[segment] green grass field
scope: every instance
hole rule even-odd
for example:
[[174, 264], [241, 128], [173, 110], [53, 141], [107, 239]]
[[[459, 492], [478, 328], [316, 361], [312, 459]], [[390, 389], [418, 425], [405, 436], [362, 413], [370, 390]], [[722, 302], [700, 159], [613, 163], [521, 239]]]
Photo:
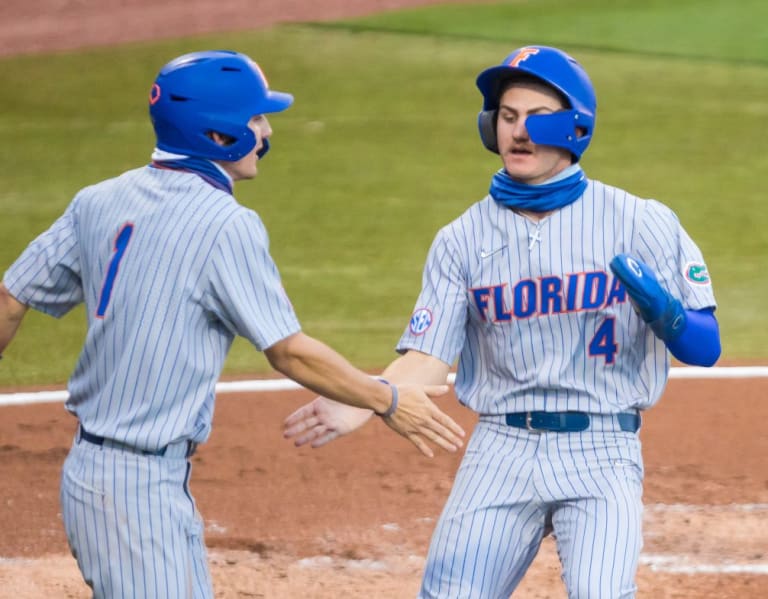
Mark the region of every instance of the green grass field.
[[[231, 47], [257, 58], [275, 89], [293, 92], [297, 100], [291, 110], [273, 117], [273, 149], [255, 181], [237, 184], [237, 199], [260, 213], [270, 232], [273, 253], [305, 331], [326, 341], [366, 369], [386, 365], [418, 293], [424, 256], [437, 229], [485, 194], [499, 158], [482, 149], [475, 127], [481, 98], [473, 83], [478, 72], [520, 45], [535, 42], [560, 46], [574, 54], [589, 70], [599, 95], [597, 135], [583, 161], [588, 175], [672, 206], [705, 254], [714, 281], [726, 360], [757, 360], [768, 357], [765, 345], [768, 318], [761, 302], [768, 294], [768, 281], [762, 276], [768, 253], [768, 213], [760, 178], [768, 169], [765, 140], [768, 79], [768, 4], [744, 0], [737, 11], [717, 0], [661, 2], [539, 0], [491, 5], [433, 7], [341, 23], [294, 25], [265, 30], [43, 56], [0, 59], [0, 127], [4, 140], [0, 150], [3, 167], [0, 207], [0, 272], [63, 211], [78, 188], [148, 162], [154, 139], [146, 112], [146, 94], [160, 64], [185, 51]], [[0, 366], [0, 387], [63, 383], [74, 365], [83, 337], [84, 314], [79, 310], [58, 321], [32, 312]], [[267, 373], [267, 362], [244, 342], [237, 342], [227, 363], [226, 373]]]

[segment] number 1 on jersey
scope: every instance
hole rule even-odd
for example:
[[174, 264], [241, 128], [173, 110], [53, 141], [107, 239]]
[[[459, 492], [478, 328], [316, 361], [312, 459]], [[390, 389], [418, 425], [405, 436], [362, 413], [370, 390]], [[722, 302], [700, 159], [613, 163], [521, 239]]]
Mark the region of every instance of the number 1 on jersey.
[[134, 225], [126, 222], [120, 230], [116, 238], [114, 248], [114, 254], [109, 264], [107, 272], [102, 289], [96, 315], [99, 318], [103, 318], [105, 314], [110, 301], [113, 285], [123, 256], [126, 250], [133, 231]]

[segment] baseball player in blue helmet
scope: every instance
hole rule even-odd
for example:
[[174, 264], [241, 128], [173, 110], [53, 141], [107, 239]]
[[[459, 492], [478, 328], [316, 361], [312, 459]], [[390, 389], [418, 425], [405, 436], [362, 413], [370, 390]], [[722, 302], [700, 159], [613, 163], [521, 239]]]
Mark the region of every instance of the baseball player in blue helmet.
[[[642, 412], [657, 403], [667, 381], [671, 355], [688, 364], [711, 366], [719, 359], [720, 343], [712, 286], [702, 254], [669, 207], [588, 178], [579, 163], [593, 136], [596, 116], [595, 90], [582, 65], [560, 49], [529, 45], [516, 50], [476, 78], [484, 102], [478, 120], [482, 145], [501, 157], [502, 167], [492, 176], [488, 194], [439, 231], [426, 258], [422, 288], [397, 349], [400, 355], [383, 373], [390, 380], [432, 384], [445, 381], [452, 365], [458, 361], [455, 392], [461, 402], [478, 414], [478, 420], [432, 538], [419, 595], [423, 599], [506, 599], [517, 588], [547, 534], [554, 534], [569, 598], [632, 598], [641, 544], [643, 465], [639, 437]], [[284, 431], [298, 443], [319, 446], [362, 425], [370, 414], [319, 397], [287, 418]]]
[[282, 374], [336, 401], [376, 411], [390, 427], [413, 442], [425, 455], [432, 455], [431, 442], [449, 451], [460, 447], [463, 431], [434, 405], [429, 397], [447, 391], [447, 386], [395, 385], [371, 378], [321, 342], [303, 333], [270, 254], [268, 234], [258, 215], [235, 201], [232, 184], [255, 176], [273, 133], [266, 116], [289, 108], [293, 97], [270, 89], [262, 70], [246, 55], [228, 51], [205, 51], [180, 56], [162, 68], [149, 92], [149, 111], [158, 141], [150, 164], [80, 190], [58, 221], [34, 240], [6, 272], [0, 288], [0, 353], [8, 346], [29, 307], [60, 318], [78, 304], [85, 303], [88, 325], [84, 346], [70, 381], [66, 409], [78, 419], [74, 442], [63, 467], [61, 486], [62, 517], [68, 541], [83, 576], [97, 598], [213, 598], [201, 520], [189, 490], [190, 458], [211, 433], [215, 386], [235, 335], [247, 338]]

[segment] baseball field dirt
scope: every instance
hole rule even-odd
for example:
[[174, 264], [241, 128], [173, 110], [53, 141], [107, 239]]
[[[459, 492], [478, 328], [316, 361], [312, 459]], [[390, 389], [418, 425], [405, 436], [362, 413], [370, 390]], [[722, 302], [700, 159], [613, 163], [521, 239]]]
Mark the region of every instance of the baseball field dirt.
[[[449, 491], [461, 456], [442, 453], [429, 460], [379, 422], [369, 423], [361, 432], [318, 450], [295, 448], [281, 437], [281, 420], [313, 395], [305, 391], [227, 395], [218, 398], [212, 438], [193, 458], [192, 489], [206, 523], [206, 535], [217, 598], [414, 598], [418, 587], [431, 532]], [[646, 415], [641, 433], [646, 465], [644, 547], [638, 578], [640, 599], [686, 598], [707, 599], [768, 597], [768, 438], [765, 429], [767, 379], [744, 380], [672, 380], [659, 404]], [[434, 2], [430, 0], [264, 0], [256, 3], [245, 0], [170, 0], [158, 3], [147, 0], [5, 0], [0, 8], [0, 55], [49, 51], [199, 33], [259, 27], [282, 21], [328, 19]], [[60, 470], [77, 425], [59, 403], [0, 408], [0, 598], [84, 598], [90, 595], [67, 548], [59, 511], [58, 493]], [[553, 541], [549, 537], [515, 597], [537, 599], [565, 597]], [[450, 395], [439, 402], [469, 433], [475, 418]]]
[[[218, 598], [258, 597], [335, 599], [339, 597], [384, 598], [415, 597], [431, 531], [449, 490], [460, 456], [441, 453], [429, 460], [379, 422], [372, 422], [356, 434], [320, 449], [297, 449], [281, 437], [281, 420], [313, 395], [305, 391], [226, 395], [218, 399], [212, 438], [193, 459], [192, 489], [206, 522], [206, 535]], [[763, 428], [766, 379], [705, 381], [672, 380], [661, 402], [647, 414], [641, 434], [646, 462], [645, 544], [638, 579], [640, 598], [743, 599], [768, 596], [768, 532], [764, 524], [768, 515], [767, 438]], [[0, 531], [0, 598], [89, 597], [73, 559], [69, 556], [59, 514], [58, 491], [60, 468], [75, 430], [75, 422], [58, 403], [2, 408], [0, 423]], [[559, 599], [565, 597], [553, 541], [548, 538], [515, 597]], [[469, 432], [475, 418], [450, 395], [440, 403]]]

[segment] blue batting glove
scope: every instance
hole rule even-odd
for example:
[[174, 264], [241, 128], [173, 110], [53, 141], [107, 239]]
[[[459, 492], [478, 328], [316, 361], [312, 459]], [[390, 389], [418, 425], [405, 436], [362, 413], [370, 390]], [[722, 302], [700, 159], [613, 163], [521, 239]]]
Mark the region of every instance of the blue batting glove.
[[657, 336], [666, 342], [676, 339], [684, 330], [686, 322], [686, 314], [681, 302], [670, 294], [662, 287], [653, 271], [644, 263], [626, 254], [619, 254], [610, 261], [610, 267], [615, 276], [622, 282], [636, 310], [641, 317], [652, 329]]

